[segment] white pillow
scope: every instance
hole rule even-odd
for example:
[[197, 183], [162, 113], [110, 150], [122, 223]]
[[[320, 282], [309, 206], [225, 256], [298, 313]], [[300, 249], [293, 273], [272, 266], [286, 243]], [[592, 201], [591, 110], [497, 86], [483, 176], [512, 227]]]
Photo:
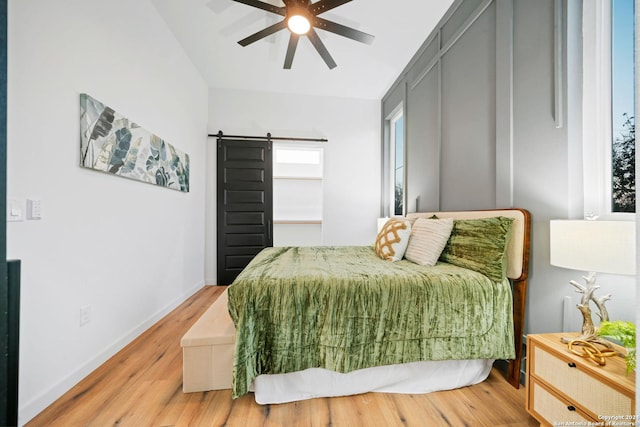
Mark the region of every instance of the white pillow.
[[397, 261], [402, 259], [408, 244], [411, 233], [411, 226], [410, 222], [402, 218], [392, 218], [386, 222], [378, 234], [374, 245], [375, 253], [383, 259], [391, 261]]
[[447, 243], [452, 231], [453, 225], [453, 218], [435, 219], [418, 218], [414, 223], [412, 228], [408, 246], [406, 250], [405, 256], [408, 260], [421, 265], [431, 266], [435, 265]]

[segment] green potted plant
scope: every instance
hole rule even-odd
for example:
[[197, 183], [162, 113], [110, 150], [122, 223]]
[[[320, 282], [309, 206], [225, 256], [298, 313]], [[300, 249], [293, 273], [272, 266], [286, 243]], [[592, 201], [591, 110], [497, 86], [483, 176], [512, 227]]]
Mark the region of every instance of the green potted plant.
[[625, 358], [627, 369], [627, 376], [636, 366], [636, 335], [635, 324], [625, 321], [603, 321], [600, 325], [597, 332], [600, 336], [612, 339], [621, 343], [621, 345], [627, 349], [627, 353]]

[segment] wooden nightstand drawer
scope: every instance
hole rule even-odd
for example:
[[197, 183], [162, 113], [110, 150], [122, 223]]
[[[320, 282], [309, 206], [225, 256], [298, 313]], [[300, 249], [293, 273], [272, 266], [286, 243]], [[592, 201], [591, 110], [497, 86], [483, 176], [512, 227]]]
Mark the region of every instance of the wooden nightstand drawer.
[[546, 420], [549, 420], [551, 424], [556, 423], [562, 423], [566, 425], [567, 422], [575, 422], [579, 424], [586, 425], [590, 422], [596, 421], [583, 413], [568, 402], [553, 394], [544, 387], [533, 380], [530, 385], [531, 389], [531, 409]]
[[599, 366], [569, 351], [566, 345], [561, 340], [564, 334], [532, 334], [527, 337], [527, 411], [545, 426], [563, 422], [596, 423], [601, 422], [605, 416], [632, 416], [635, 412], [635, 372], [627, 377], [624, 359], [617, 357], [608, 358], [605, 366]]
[[571, 402], [590, 409], [596, 415], [632, 414], [633, 410], [631, 399], [612, 387], [585, 373], [580, 366], [566, 359], [561, 359], [539, 347], [535, 345], [534, 350], [535, 362], [533, 366], [532, 375], [550, 384], [553, 388], [566, 395]]

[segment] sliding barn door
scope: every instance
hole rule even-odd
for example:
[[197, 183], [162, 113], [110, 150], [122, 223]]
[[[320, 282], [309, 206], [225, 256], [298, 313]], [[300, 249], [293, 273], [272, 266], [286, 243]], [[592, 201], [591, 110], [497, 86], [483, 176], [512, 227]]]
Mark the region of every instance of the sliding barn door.
[[273, 246], [272, 228], [273, 224], [273, 211], [272, 149], [270, 141], [222, 139], [217, 141], [217, 259], [218, 285], [230, 285], [235, 278], [262, 248]]

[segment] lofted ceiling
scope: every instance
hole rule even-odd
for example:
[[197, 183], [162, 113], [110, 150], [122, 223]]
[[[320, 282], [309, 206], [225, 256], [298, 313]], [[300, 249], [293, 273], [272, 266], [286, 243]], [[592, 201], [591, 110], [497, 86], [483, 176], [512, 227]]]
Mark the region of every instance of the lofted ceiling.
[[[368, 45], [319, 29], [317, 33], [338, 65], [331, 71], [306, 37], [301, 37], [290, 71], [283, 68], [290, 31], [285, 29], [245, 47], [239, 46], [238, 41], [281, 20], [281, 16], [229, 0], [151, 0], [159, 13], [210, 87], [371, 99], [380, 99], [393, 83], [450, 6], [454, 0], [354, 0], [322, 14], [324, 18], [376, 36], [373, 44]], [[262, 0], [277, 6], [284, 6], [281, 0]]]

